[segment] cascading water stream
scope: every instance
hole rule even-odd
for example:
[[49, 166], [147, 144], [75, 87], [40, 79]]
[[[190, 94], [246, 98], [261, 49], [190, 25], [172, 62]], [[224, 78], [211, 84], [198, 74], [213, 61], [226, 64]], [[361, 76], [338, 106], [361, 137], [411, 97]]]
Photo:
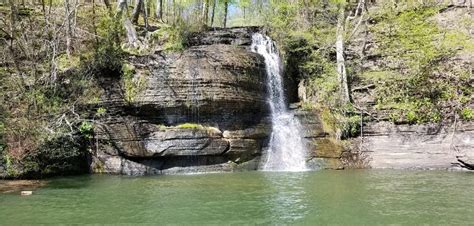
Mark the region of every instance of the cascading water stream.
[[272, 131], [269, 147], [263, 167], [263, 170], [274, 171], [302, 171], [307, 170], [306, 163], [306, 149], [303, 143], [302, 138], [301, 126], [292, 113], [288, 111], [285, 101], [281, 72], [280, 58], [274, 42], [268, 37], [257, 33], [252, 36], [252, 43], [251, 50], [263, 56], [265, 60], [269, 92], [268, 99], [271, 111]]

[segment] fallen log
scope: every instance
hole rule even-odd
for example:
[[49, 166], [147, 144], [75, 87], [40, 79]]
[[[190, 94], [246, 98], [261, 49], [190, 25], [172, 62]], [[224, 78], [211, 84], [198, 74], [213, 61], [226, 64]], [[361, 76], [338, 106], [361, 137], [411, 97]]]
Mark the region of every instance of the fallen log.
[[375, 84], [371, 84], [364, 86], [356, 87], [352, 89], [352, 92], [358, 92], [367, 91], [371, 89], [374, 89], [376, 87]]
[[457, 161], [460, 162], [461, 167], [471, 170], [474, 170], [474, 164], [467, 163], [462, 160], [458, 158]]

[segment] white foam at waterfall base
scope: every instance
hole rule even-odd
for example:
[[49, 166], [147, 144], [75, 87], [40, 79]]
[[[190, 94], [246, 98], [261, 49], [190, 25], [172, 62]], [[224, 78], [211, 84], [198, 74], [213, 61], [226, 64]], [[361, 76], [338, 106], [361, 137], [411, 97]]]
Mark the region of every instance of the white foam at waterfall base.
[[307, 152], [302, 140], [302, 133], [301, 125], [291, 112], [289, 112], [286, 106], [283, 88], [280, 59], [278, 51], [274, 42], [268, 37], [258, 33], [252, 36], [252, 43], [251, 50], [263, 56], [265, 60], [267, 76], [268, 96], [268, 101], [271, 109], [272, 131], [269, 146], [263, 165], [262, 169], [268, 171], [303, 171], [307, 170], [306, 163], [306, 156]]

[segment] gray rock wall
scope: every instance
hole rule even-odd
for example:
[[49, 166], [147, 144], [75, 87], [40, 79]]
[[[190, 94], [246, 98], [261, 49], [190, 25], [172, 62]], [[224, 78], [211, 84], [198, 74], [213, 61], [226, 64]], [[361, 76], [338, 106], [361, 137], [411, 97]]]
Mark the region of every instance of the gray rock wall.
[[412, 169], [459, 169], [457, 162], [457, 156], [465, 160], [474, 160], [474, 123], [470, 122], [456, 123], [456, 130], [454, 130], [454, 125], [396, 125], [386, 122], [374, 123], [364, 127], [364, 147], [370, 159], [370, 167], [375, 168]]
[[160, 52], [144, 56], [131, 56], [128, 63], [134, 67], [133, 81], [140, 81], [143, 86], [130, 101], [123, 81], [114, 76], [103, 78], [104, 93], [101, 102], [95, 107], [104, 107], [108, 113], [100, 119], [95, 128], [95, 144], [91, 167], [93, 172], [135, 175], [205, 172], [214, 171], [228, 171], [257, 168], [261, 153], [268, 140], [271, 125], [267, 119], [269, 112], [266, 100], [266, 75], [263, 57], [251, 52], [249, 48], [252, 34], [256, 28], [236, 28], [233, 29], [214, 30], [196, 35], [190, 42], [192, 46], [180, 53], [166, 53]]

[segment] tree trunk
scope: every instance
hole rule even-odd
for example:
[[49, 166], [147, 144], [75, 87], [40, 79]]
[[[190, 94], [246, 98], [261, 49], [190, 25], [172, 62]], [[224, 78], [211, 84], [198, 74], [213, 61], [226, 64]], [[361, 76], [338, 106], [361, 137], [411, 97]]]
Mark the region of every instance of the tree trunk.
[[205, 20], [203, 21], [206, 26], [208, 24], [208, 20], [209, 8], [210, 0], [206, 0], [205, 5], [203, 19]]
[[471, 170], [474, 170], [474, 164], [470, 164], [465, 162], [462, 160], [458, 158], [457, 161], [461, 163], [461, 167]]
[[228, 7], [228, 0], [226, 0], [224, 4], [224, 27], [225, 28], [227, 27], [227, 23]]
[[156, 4], [155, 17], [161, 20], [162, 22], [163, 20], [163, 0], [156, 0]]
[[159, 16], [161, 21], [163, 21], [163, 6], [164, 8], [163, 0], [160, 0], [160, 9]]
[[125, 0], [118, 0], [117, 8], [117, 12], [119, 13], [123, 13], [127, 14], [127, 1]]
[[108, 1], [110, 0], [104, 0], [104, 3], [107, 9], [110, 10], [112, 9], [111, 6], [110, 2]]
[[95, 42], [96, 49], [97, 48], [99, 41], [97, 32], [96, 21], [95, 23], [96, 19], [95, 4], [95, 0], [92, 0], [92, 22], [94, 34]]
[[212, 27], [214, 22], [215, 12], [217, 1], [218, 0], [214, 0], [213, 3], [212, 13], [211, 18], [211, 22], [210, 26]]
[[148, 18], [149, 14], [150, 16], [151, 9], [151, 5], [149, 1], [145, 0], [144, 2], [145, 8], [145, 12]]
[[148, 15], [147, 4], [147, 0], [143, 0], [144, 2], [143, 6], [144, 16], [145, 29], [148, 30]]
[[341, 91], [341, 96], [344, 103], [350, 103], [350, 97], [348, 81], [347, 77], [347, 73], [345, 65], [344, 52], [344, 35], [345, 31], [344, 27], [345, 17], [345, 7], [340, 5], [339, 14], [337, 19], [336, 42], [336, 54], [337, 68], [337, 72], [339, 76], [340, 87]]
[[144, 7], [143, 6], [143, 0], [137, 0], [132, 14], [132, 18], [131, 22], [134, 24], [138, 24], [138, 21], [140, 13]]
[[69, 0], [65, 0], [65, 15], [67, 24], [66, 29], [66, 52], [68, 57], [70, 57], [71, 53], [72, 37], [72, 28], [71, 15], [71, 11], [70, 7]]
[[176, 0], [173, 0], [172, 2], [173, 8], [172, 6], [173, 14], [173, 19], [172, 17], [173, 22], [171, 23], [175, 24], [176, 22]]
[[121, 16], [125, 17], [124, 18], [123, 24], [127, 32], [127, 34], [128, 44], [134, 47], [139, 47], [140, 44], [134, 27], [127, 15], [127, 1], [125, 0], [119, 0], [118, 5], [117, 12], [118, 16], [115, 19], [120, 21], [122, 17]]

